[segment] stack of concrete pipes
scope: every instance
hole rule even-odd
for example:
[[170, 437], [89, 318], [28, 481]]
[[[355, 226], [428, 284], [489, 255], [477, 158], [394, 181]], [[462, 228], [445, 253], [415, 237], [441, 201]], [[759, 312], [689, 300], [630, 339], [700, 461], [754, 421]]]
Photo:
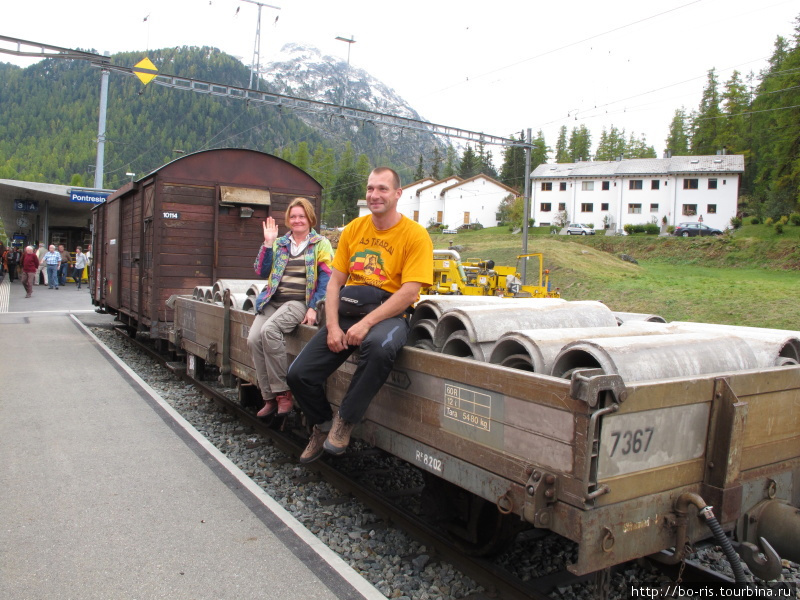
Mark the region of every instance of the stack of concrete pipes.
[[800, 332], [686, 322], [667, 323], [658, 315], [612, 312], [603, 303], [557, 299], [505, 299], [488, 297], [423, 296], [411, 321], [410, 345], [451, 355], [489, 362], [507, 367], [562, 378], [570, 378], [574, 371], [582, 369], [599, 369], [608, 374], [619, 374], [625, 382], [629, 382], [794, 365], [800, 364]]
[[230, 290], [232, 308], [248, 312], [255, 312], [255, 299], [266, 284], [260, 280], [230, 279], [220, 279], [215, 282], [213, 286], [199, 286], [195, 288], [192, 296], [196, 300], [208, 303], [222, 304], [225, 291]]

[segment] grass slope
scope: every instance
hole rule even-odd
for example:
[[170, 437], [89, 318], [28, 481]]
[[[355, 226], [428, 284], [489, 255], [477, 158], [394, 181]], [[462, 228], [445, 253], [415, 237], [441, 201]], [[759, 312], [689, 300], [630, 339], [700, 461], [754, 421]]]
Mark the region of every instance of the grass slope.
[[[697, 321], [799, 330], [798, 303], [800, 292], [800, 228], [788, 226], [783, 236], [755, 235], [744, 228], [734, 235], [717, 238], [660, 238], [629, 236], [604, 237], [530, 236], [527, 252], [543, 252], [546, 268], [551, 270], [551, 286], [560, 288], [563, 298], [570, 300], [600, 300], [614, 310], [659, 314], [668, 320]], [[510, 234], [505, 226], [450, 235], [432, 234], [435, 248], [448, 248], [450, 242], [459, 247], [462, 258], [493, 259], [497, 264], [514, 265], [522, 244], [521, 236]], [[638, 265], [619, 259], [622, 252], [638, 260]]]

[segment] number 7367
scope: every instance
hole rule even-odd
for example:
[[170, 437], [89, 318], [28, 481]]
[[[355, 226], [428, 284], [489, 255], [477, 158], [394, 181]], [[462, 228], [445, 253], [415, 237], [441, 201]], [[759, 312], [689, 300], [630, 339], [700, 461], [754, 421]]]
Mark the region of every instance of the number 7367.
[[643, 429], [629, 430], [613, 432], [610, 434], [613, 439], [613, 445], [609, 456], [613, 457], [618, 450], [622, 455], [637, 454], [647, 451], [651, 442], [654, 432], [654, 427], [647, 427]]

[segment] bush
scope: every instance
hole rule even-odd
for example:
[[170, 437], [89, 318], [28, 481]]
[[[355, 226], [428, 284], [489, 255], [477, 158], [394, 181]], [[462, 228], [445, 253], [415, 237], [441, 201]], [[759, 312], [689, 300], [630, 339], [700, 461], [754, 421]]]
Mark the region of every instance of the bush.
[[774, 222], [772, 218], [770, 217], [768, 217], [764, 222], [765, 225], [769, 227], [770, 226], [772, 226]]
[[750, 221], [750, 224], [753, 225], [757, 225], [761, 223], [760, 219], [757, 217], [752, 217]]
[[789, 218], [790, 222], [794, 225], [796, 226], [800, 226], [800, 213], [792, 213]]
[[649, 234], [657, 234], [661, 231], [657, 224], [649, 223], [647, 224], [627, 224], [623, 226], [623, 230], [629, 235], [642, 233]]
[[788, 223], [789, 217], [784, 215], [784, 216], [781, 217], [778, 222], [782, 225], [786, 225]]
[[660, 232], [660, 226], [654, 223], [649, 223], [643, 226], [646, 234], [651, 235], [658, 235]]
[[784, 224], [779, 221], [780, 222], [775, 223], [774, 226], [775, 232], [778, 234], [782, 234], [783, 230]]
[[740, 228], [742, 225], [742, 218], [733, 216], [730, 220], [730, 222], [733, 228], [736, 229]]
[[668, 234], [673, 234], [675, 230], [675, 226], [673, 225], [669, 225], [666, 230]]

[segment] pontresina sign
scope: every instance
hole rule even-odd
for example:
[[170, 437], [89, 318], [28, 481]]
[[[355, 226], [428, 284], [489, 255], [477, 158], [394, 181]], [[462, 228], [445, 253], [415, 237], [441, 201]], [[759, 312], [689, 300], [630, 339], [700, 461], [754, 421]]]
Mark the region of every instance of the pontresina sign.
[[106, 192], [98, 192], [82, 190], [70, 190], [70, 202], [87, 203], [92, 203], [96, 204], [103, 203], [110, 194]]

